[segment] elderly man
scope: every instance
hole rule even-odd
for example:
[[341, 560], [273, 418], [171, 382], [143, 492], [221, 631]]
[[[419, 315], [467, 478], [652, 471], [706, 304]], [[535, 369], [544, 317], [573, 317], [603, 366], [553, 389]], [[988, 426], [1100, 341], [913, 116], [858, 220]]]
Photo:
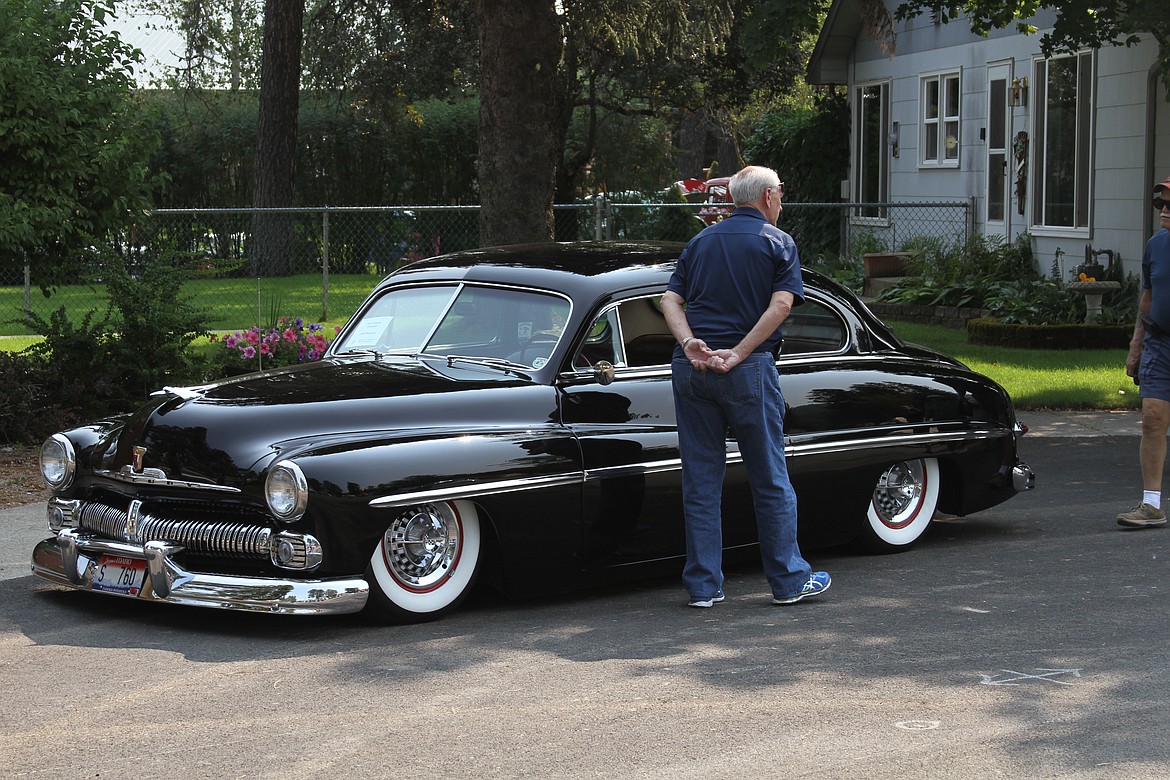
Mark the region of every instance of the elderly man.
[[1160, 230], [1147, 242], [1142, 261], [1142, 289], [1138, 317], [1127, 358], [1126, 371], [1139, 386], [1142, 399], [1142, 423], [1139, 455], [1144, 489], [1141, 502], [1132, 510], [1118, 515], [1117, 522], [1127, 528], [1163, 527], [1168, 523], [1161, 499], [1161, 487], [1167, 447], [1167, 431], [1170, 426], [1170, 199], [1170, 176], [1153, 188], [1153, 204], [1159, 215]]
[[774, 354], [781, 338], [780, 327], [793, 306], [804, 302], [798, 252], [791, 237], [774, 226], [782, 210], [783, 185], [774, 170], [750, 165], [731, 178], [728, 190], [736, 207], [729, 217], [703, 230], [684, 248], [661, 302], [668, 325], [679, 344], [672, 362], [672, 377], [679, 437], [688, 558], [682, 575], [691, 607], [706, 608], [723, 601], [721, 493], [726, 464], [725, 434], [729, 429], [737, 441], [751, 487], [764, 569], [775, 604], [791, 604], [823, 593], [832, 583], [827, 572], [812, 572], [797, 544], [797, 503], [785, 464], [783, 429], [784, 406]]

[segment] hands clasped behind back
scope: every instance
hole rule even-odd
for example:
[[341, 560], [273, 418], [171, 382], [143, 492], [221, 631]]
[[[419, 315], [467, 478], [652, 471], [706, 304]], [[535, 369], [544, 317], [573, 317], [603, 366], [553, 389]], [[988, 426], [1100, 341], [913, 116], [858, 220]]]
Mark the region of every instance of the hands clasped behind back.
[[734, 349], [725, 349], [713, 350], [701, 339], [693, 338], [686, 345], [684, 352], [694, 369], [705, 372], [709, 370], [721, 373], [727, 373], [743, 360]]

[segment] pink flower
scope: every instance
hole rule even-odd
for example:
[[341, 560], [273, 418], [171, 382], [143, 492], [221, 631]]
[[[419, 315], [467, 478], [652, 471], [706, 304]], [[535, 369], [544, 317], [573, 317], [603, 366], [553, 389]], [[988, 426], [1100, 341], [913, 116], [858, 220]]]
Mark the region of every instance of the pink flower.
[[[325, 337], [323, 326], [317, 323], [306, 323], [302, 317], [281, 317], [276, 326], [264, 331], [258, 326], [213, 340], [224, 344], [225, 348], [239, 352], [242, 361], [256, 367], [256, 358], [264, 355], [263, 366], [267, 368], [298, 362], [321, 360], [330, 345]], [[333, 336], [341, 332], [342, 326], [333, 326]]]

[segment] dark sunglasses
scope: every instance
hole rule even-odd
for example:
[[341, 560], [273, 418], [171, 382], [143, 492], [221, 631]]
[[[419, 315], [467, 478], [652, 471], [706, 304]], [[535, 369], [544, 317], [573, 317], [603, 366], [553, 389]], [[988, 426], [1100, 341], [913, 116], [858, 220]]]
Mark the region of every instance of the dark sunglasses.
[[771, 188], [776, 190], [778, 195], [782, 198], [784, 195], [785, 190], [785, 186], [783, 180], [777, 184], [779, 185]]
[[1165, 208], [1170, 207], [1170, 201], [1163, 200], [1162, 198], [1154, 197], [1152, 203], [1155, 210], [1160, 211]]

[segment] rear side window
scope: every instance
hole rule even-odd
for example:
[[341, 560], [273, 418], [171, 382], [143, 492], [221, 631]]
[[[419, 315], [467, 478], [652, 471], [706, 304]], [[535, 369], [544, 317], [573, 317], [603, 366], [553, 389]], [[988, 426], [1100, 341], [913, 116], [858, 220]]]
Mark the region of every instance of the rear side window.
[[781, 355], [789, 355], [828, 352], [837, 352], [847, 344], [847, 332], [845, 323], [835, 311], [826, 305], [811, 299], [806, 299], [804, 304], [793, 309], [782, 326], [784, 337]]

